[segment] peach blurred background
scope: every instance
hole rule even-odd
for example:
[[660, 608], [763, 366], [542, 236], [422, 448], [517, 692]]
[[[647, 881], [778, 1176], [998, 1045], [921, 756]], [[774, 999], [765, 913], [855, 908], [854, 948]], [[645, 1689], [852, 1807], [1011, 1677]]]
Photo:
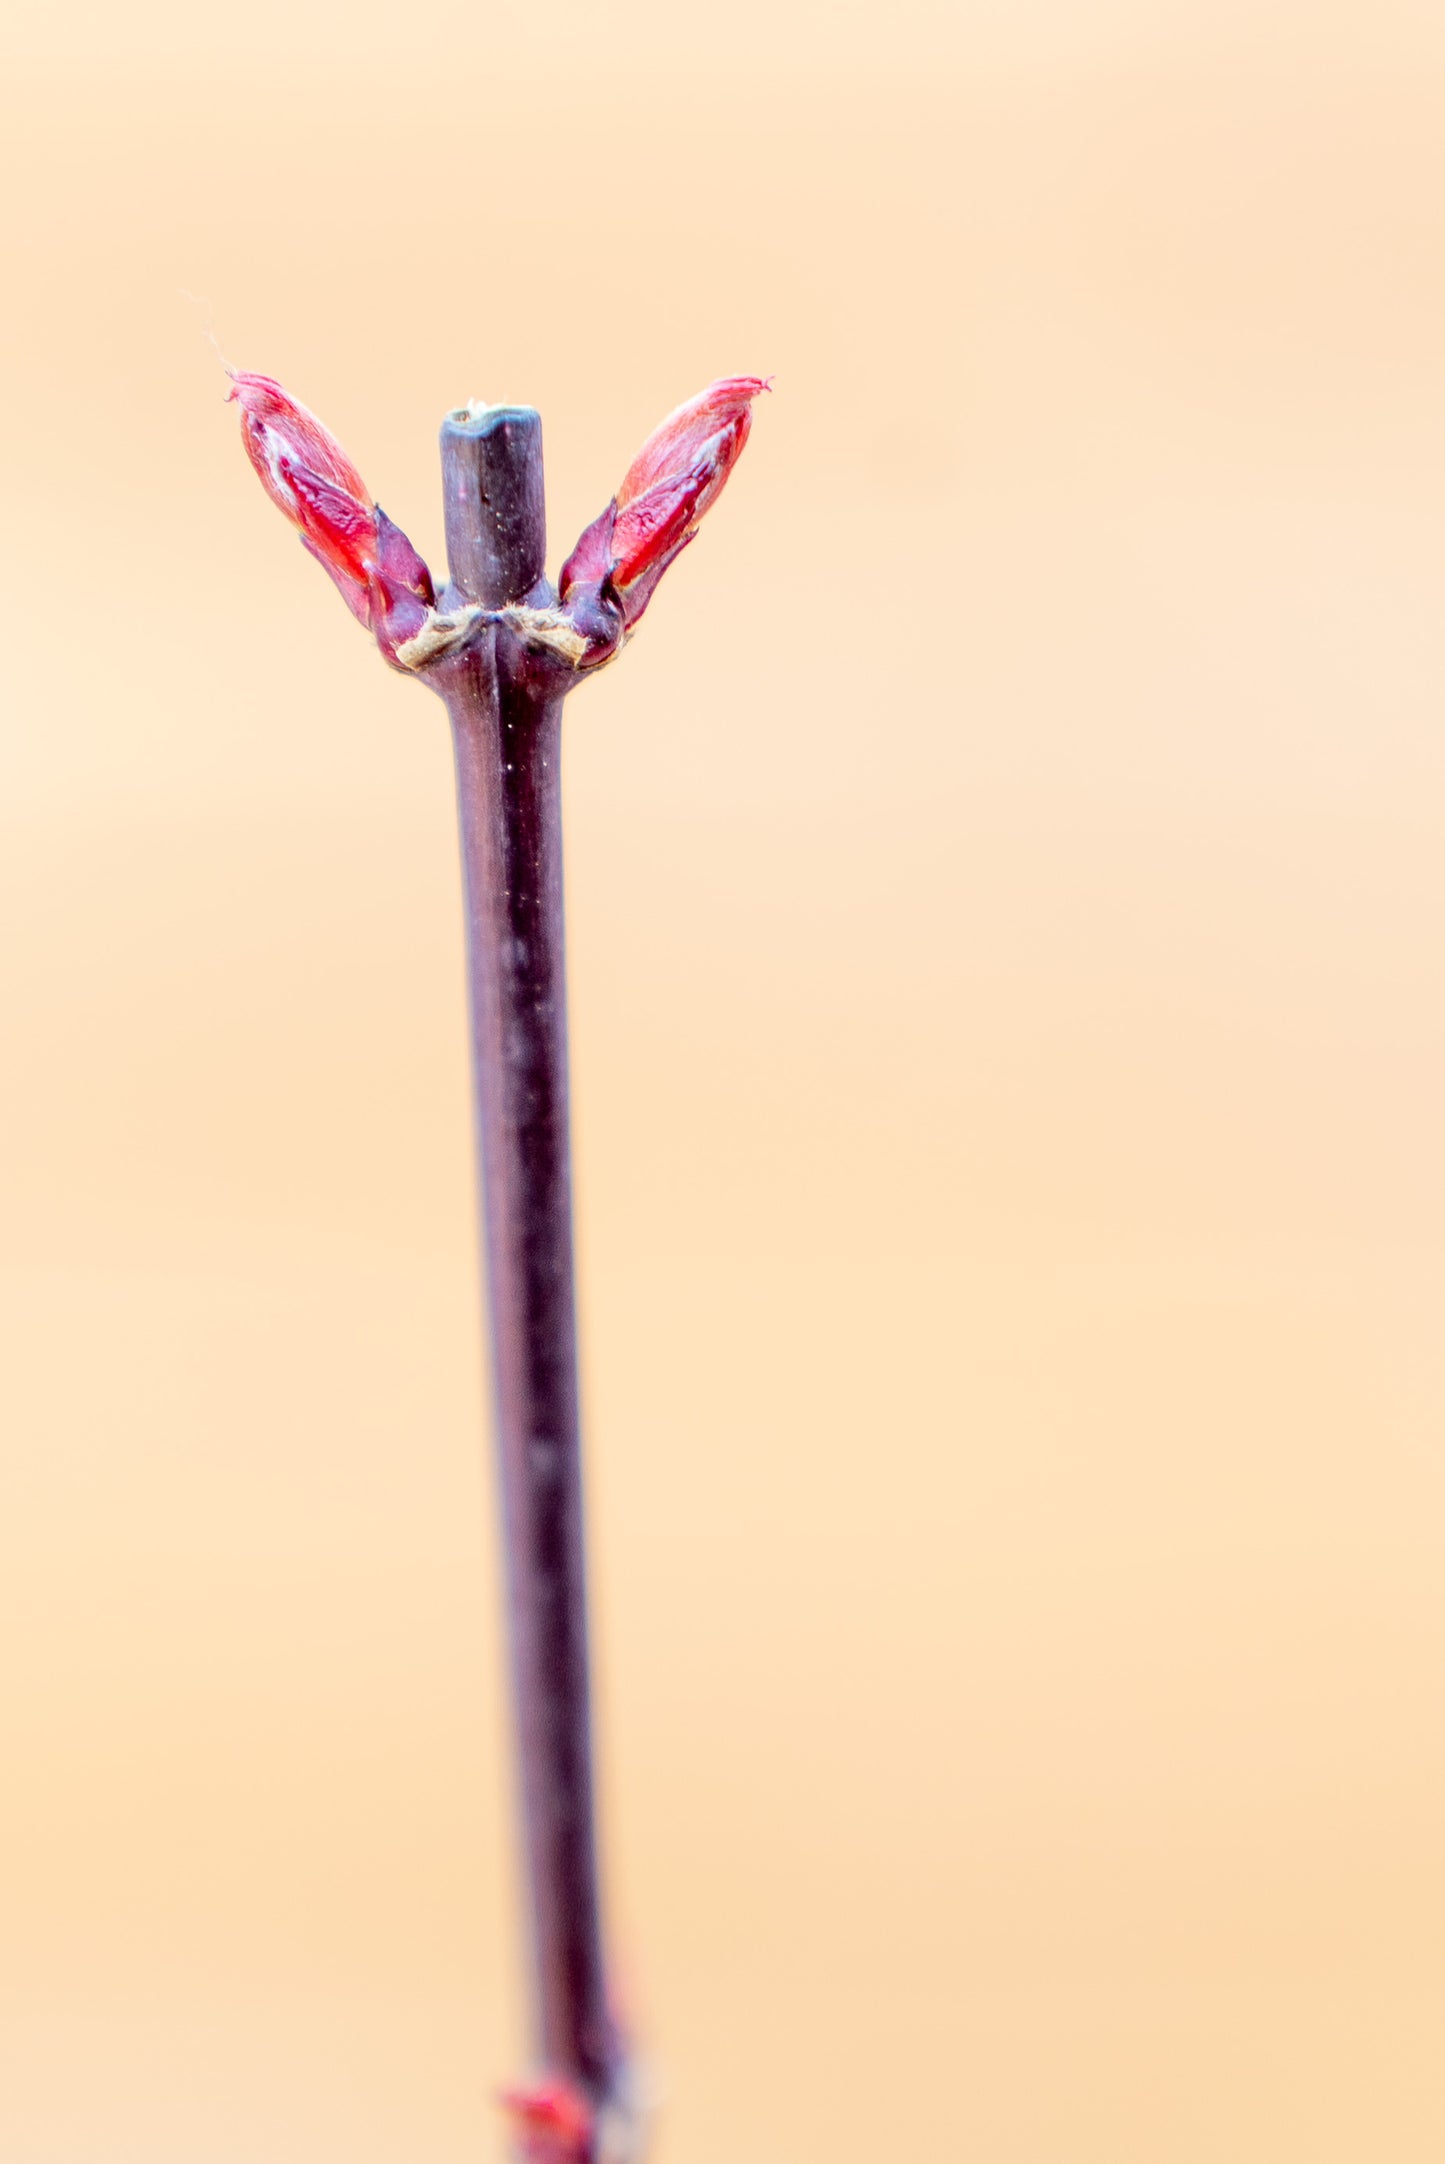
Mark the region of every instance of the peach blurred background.
[[486, 1460], [450, 768], [440, 709], [389, 675], [263, 497], [240, 452], [215, 353], [280, 375], [333, 425], [390, 511], [439, 559], [435, 425], [467, 395], [536, 401], [546, 421], [555, 564], [660, 414], [717, 372], [777, 373], [734, 484], [623, 662], [570, 708], [567, 787], [581, 1259], [612, 1909], [662, 2095], [657, 2164], [860, 2164], [883, 2156], [1024, 2164], [1424, 2164], [1445, 2154], [1442, 967], [1445, 963], [1445, 17], [1427, 5], [1020, 0], [666, 7], [479, 8], [449, 19], [363, 1], [81, 5], [9, 26], [3, 119], [3, 1176], [0, 1516], [0, 2156], [19, 2164], [451, 2164], [500, 2152], [489, 2092], [522, 2058], [492, 1504]]

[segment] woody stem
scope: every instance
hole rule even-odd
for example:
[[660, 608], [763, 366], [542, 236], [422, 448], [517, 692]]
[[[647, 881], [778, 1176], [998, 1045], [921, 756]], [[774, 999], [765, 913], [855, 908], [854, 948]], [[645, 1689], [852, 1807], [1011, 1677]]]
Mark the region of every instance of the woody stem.
[[[518, 642], [494, 624], [446, 667], [444, 689], [453, 731], [465, 900], [473, 1070], [506, 1574], [513, 1708], [520, 1777], [537, 2049], [545, 2074], [564, 2078], [601, 2106], [618, 2076], [618, 2053], [606, 1999], [594, 1806], [570, 1179], [560, 776], [561, 697]], [[493, 609], [547, 596], [541, 583], [545, 543], [540, 420], [529, 408], [451, 416], [441, 431], [447, 538], [455, 600]]]

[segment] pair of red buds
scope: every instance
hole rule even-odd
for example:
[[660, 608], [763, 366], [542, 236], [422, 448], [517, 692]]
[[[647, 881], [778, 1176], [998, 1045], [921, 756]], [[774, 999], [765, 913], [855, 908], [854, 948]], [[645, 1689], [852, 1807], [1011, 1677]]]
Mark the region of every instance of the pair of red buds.
[[[445, 648], [426, 633], [436, 622], [437, 594], [428, 568], [406, 537], [372, 499], [353, 463], [322, 423], [269, 376], [231, 370], [245, 448], [269, 496], [298, 529], [304, 545], [328, 572], [358, 619], [373, 632], [386, 658], [406, 668]], [[599, 602], [625, 634], [639, 621], [662, 575], [696, 534], [698, 522], [720, 492], [749, 435], [752, 401], [768, 384], [758, 376], [723, 379], [675, 410], [647, 440], [606, 510], [582, 535], [560, 574], [558, 606], [575, 630], [568, 642], [580, 665], [609, 658], [619, 642], [593, 636]]]

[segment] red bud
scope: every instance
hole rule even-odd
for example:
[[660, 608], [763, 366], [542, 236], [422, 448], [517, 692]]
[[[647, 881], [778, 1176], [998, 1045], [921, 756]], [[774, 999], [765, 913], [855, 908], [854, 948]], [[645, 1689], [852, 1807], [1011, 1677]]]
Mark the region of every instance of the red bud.
[[234, 386], [228, 397], [240, 405], [243, 444], [267, 493], [298, 530], [309, 553], [326, 569], [358, 619], [374, 632], [385, 653], [394, 660], [396, 647], [415, 634], [435, 598], [429, 571], [403, 533], [380, 511], [347, 454], [316, 416], [298, 402], [274, 379], [250, 372], [229, 371]]
[[653, 432], [628, 470], [613, 506], [585, 532], [561, 574], [560, 593], [564, 602], [577, 586], [611, 578], [629, 628], [639, 619], [661, 575], [694, 535], [698, 522], [720, 492], [748, 437], [753, 399], [769, 385], [766, 378], [742, 377], [720, 380], [678, 408]]
[[564, 2080], [550, 2078], [528, 2087], [503, 2091], [500, 2100], [515, 2126], [522, 2156], [531, 2164], [591, 2164], [596, 2122], [591, 2105], [581, 2093]]
[[654, 430], [628, 470], [617, 496], [620, 509], [658, 482], [693, 465], [707, 443], [722, 431], [741, 427], [741, 438], [728, 461], [730, 466], [750, 427], [752, 399], [770, 387], [771, 379], [750, 376], [715, 380], [705, 391], [680, 405]]
[[353, 579], [365, 582], [364, 561], [375, 552], [375, 511], [364, 482], [338, 442], [311, 412], [292, 398], [276, 380], [250, 372], [230, 371], [234, 388], [228, 396], [240, 404], [243, 443], [266, 492], [326, 562]]

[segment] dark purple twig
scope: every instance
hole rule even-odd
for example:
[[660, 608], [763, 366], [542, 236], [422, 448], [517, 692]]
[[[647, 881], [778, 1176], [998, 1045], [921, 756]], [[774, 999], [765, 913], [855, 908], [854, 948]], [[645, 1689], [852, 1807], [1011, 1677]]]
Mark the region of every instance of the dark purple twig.
[[[607, 2002], [594, 1811], [570, 1183], [560, 784], [561, 695], [554, 665], [501, 624], [491, 623], [438, 673], [452, 724], [464, 879], [474, 1076], [507, 1576], [514, 1720], [519, 1748], [539, 2057], [546, 2075], [570, 2082], [599, 2110], [619, 2100], [621, 2057]], [[540, 418], [529, 408], [450, 416], [441, 434], [452, 607], [469, 602], [489, 611], [552, 601], [542, 576], [545, 544]]]

